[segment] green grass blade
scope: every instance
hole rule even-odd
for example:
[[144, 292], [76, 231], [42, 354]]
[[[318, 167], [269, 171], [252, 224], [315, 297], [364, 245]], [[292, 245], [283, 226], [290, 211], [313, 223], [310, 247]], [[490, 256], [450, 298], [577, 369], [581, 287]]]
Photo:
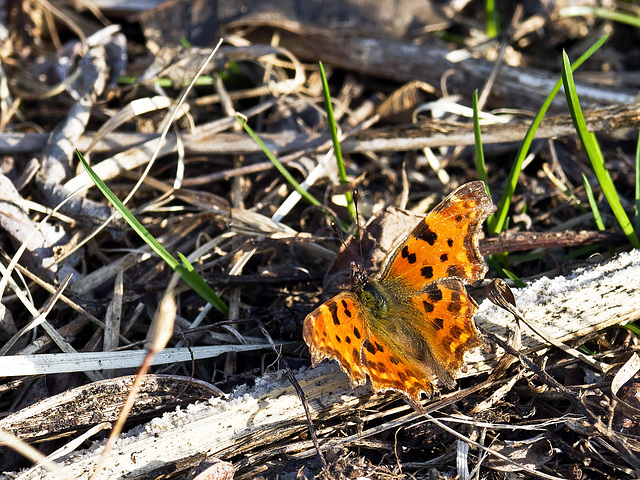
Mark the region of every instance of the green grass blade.
[[348, 229], [341, 220], [336, 218], [314, 197], [300, 185], [281, 162], [277, 159], [258, 135], [249, 126], [243, 117], [236, 115], [237, 120], [256, 143], [261, 148], [263, 152], [269, 159], [280, 173], [300, 195], [313, 205], [320, 208], [329, 219], [339, 225], [342, 231], [346, 232]]
[[237, 120], [245, 130], [262, 150], [279, 172], [292, 187], [304, 198], [312, 205], [322, 207], [321, 203], [307, 191], [303, 189], [300, 185], [284, 166], [267, 147], [260, 137], [250, 128], [245, 119], [238, 115], [236, 115]]
[[599, 230], [604, 231], [605, 227], [603, 220], [598, 207], [590, 184], [586, 176], [582, 173], [583, 180], [589, 203], [591, 207], [596, 225]]
[[573, 78], [571, 65], [567, 55], [563, 52], [562, 76], [566, 97], [573, 123], [585, 151], [590, 161], [600, 185], [613, 213], [632, 246], [640, 249], [640, 242], [627, 215], [622, 206], [616, 189], [604, 163], [604, 159], [595, 136], [588, 129], [580, 105]]
[[561, 9], [559, 13], [560, 17], [587, 16], [592, 16], [630, 25], [636, 27], [640, 27], [640, 18], [638, 15], [634, 15], [614, 10], [598, 7], [576, 6], [568, 7]]
[[[479, 121], [478, 98], [478, 92], [475, 90], [472, 97], [473, 117], [474, 137], [475, 143], [476, 165], [479, 180], [484, 182], [486, 191], [490, 196], [490, 191], [487, 179], [487, 175], [484, 155], [481, 134], [481, 130]], [[487, 220], [487, 225], [490, 225], [496, 221], [493, 213]]]
[[632, 332], [637, 336], [640, 336], [640, 327], [637, 325], [633, 323], [626, 323], [623, 325], [621, 325], [622, 327]]
[[501, 270], [507, 277], [513, 281], [516, 288], [522, 288], [526, 287], [526, 284], [521, 280], [512, 272], [506, 269]]
[[[226, 316], [228, 313], [228, 307], [213, 291], [187, 261], [184, 265], [174, 258], [146, 229], [135, 217], [92, 169], [78, 150], [76, 150], [77, 156], [90, 177], [102, 193], [131, 227], [168, 266], [174, 271], [180, 274], [181, 278], [197, 293], [221, 313]], [[185, 256], [181, 256], [182, 259], [186, 260]]]
[[478, 178], [484, 182], [489, 194], [487, 179], [487, 175], [484, 155], [481, 134], [481, 129], [479, 121], [478, 100], [478, 93], [476, 89], [473, 94], [472, 102], [473, 112], [473, 117], [474, 135], [475, 145], [476, 163]]
[[[349, 183], [346, 175], [346, 171], [339, 141], [335, 119], [331, 101], [329, 88], [323, 64], [319, 62], [320, 73], [322, 81], [323, 90], [323, 94], [328, 123], [333, 144], [334, 152], [337, 164], [340, 183], [344, 185]], [[352, 194], [350, 191], [346, 191], [345, 196], [348, 210], [352, 221], [355, 221], [357, 216]]]
[[[490, 229], [490, 233], [500, 233], [504, 228], [511, 202], [523, 164], [534, 138], [535, 133], [553, 100], [559, 91], [562, 85], [562, 79], [559, 79], [541, 107], [528, 130], [516, 156], [516, 159], [513, 164], [501, 200], [498, 210], [495, 215], [496, 220], [494, 225]], [[606, 35], [601, 38], [571, 65], [574, 70], [584, 63], [592, 54], [603, 45], [609, 36]]]
[[495, 38], [498, 34], [499, 30], [499, 22], [500, 18], [495, 4], [495, 0], [485, 0], [485, 16], [486, 32], [487, 36], [491, 38]]

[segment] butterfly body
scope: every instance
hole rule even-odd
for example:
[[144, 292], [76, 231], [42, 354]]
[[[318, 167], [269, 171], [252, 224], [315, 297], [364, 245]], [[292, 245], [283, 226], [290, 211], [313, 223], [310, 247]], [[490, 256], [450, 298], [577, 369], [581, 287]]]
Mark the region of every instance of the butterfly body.
[[464, 364], [463, 357], [465, 352], [481, 343], [472, 319], [477, 307], [463, 285], [480, 280], [487, 269], [477, 247], [477, 235], [482, 221], [495, 209], [481, 182], [472, 182], [457, 189], [427, 215], [397, 246], [387, 258], [379, 272], [369, 277], [352, 262], [352, 289], [340, 293], [309, 314], [305, 320], [303, 335], [309, 347], [314, 366], [325, 358], [336, 359], [355, 385], [362, 385], [369, 376], [374, 391], [396, 390], [417, 401], [423, 392], [431, 395], [435, 388], [436, 379], [449, 388], [456, 386], [454, 376]]

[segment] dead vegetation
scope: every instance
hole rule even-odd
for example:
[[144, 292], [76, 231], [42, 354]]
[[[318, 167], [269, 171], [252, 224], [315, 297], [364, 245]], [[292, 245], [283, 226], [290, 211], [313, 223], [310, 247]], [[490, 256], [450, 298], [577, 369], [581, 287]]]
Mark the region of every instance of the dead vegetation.
[[[519, 335], [512, 316], [485, 301], [476, 321], [487, 334], [487, 347], [470, 358], [457, 392], [445, 392], [423, 403], [428, 414], [416, 413], [397, 395], [371, 395], [369, 388], [350, 389], [346, 376], [332, 364], [297, 373], [327, 465], [323, 465], [313, 445], [301, 401], [283, 371], [285, 362], [295, 371], [310, 364], [301, 333], [303, 317], [344, 282], [352, 258], [361, 258], [357, 241], [342, 250], [325, 212], [298, 197], [235, 119], [241, 113], [288, 170], [333, 214], [348, 223], [343, 193], [358, 190], [360, 220], [368, 225], [361, 242], [366, 267], [375, 268], [398, 236], [456, 186], [477, 178], [470, 98], [478, 88], [488, 183], [498, 204], [517, 151], [532, 118], [559, 78], [562, 48], [574, 60], [605, 33], [609, 40], [574, 74], [588, 128], [597, 135], [624, 209], [634, 219], [635, 160], [640, 114], [637, 98], [640, 39], [638, 28], [591, 14], [571, 16], [563, 2], [499, 3], [501, 36], [489, 38], [481, 2], [383, 2], [365, 0], [345, 2], [209, 2], [168, 2], [151, 10], [90, 8], [63, 2], [14, 2], [5, 10], [0, 88], [0, 245], [2, 257], [0, 320], [0, 469], [8, 479], [34, 464], [17, 453], [17, 436], [56, 460], [69, 477], [89, 478], [99, 456], [91, 442], [104, 440], [143, 357], [147, 333], [173, 273], [113, 211], [77, 161], [75, 147], [87, 157], [100, 176], [169, 252], [183, 254], [229, 307], [225, 316], [183, 285], [178, 286], [175, 332], [137, 397], [127, 428], [127, 440], [117, 444], [102, 478], [194, 478], [198, 464], [216, 478], [511, 478], [630, 479], [639, 476], [638, 328], [638, 255], [632, 249], [615, 221], [577, 137], [562, 94], [556, 98], [536, 135], [513, 196], [507, 232], [483, 238], [481, 252], [492, 257], [489, 278], [516, 278], [528, 284], [522, 289], [509, 279], [524, 318]], [[323, 102], [318, 60], [326, 66], [349, 182], [339, 184]], [[607, 230], [596, 228], [582, 178], [592, 185]], [[221, 36], [225, 40], [181, 105], [176, 103]], [[63, 478], [37, 467], [19, 478]], [[516, 348], [508, 355], [489, 339], [492, 334]], [[279, 356], [267, 345], [260, 322], [277, 345]], [[607, 2], [609, 12], [626, 6], [638, 17], [635, 7]], [[469, 290], [479, 303], [485, 294], [481, 287]]]

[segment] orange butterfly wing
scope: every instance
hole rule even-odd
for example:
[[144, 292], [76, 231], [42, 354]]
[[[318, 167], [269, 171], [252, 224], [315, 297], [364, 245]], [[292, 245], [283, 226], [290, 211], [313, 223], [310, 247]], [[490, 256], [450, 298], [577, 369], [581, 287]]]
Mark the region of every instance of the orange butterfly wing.
[[319, 364], [324, 358], [337, 359], [343, 371], [348, 374], [353, 386], [365, 384], [367, 372], [362, 364], [361, 357], [362, 344], [369, 334], [368, 328], [362, 314], [362, 310], [359, 306], [359, 299], [355, 293], [347, 291], [340, 293], [317, 308], [306, 317], [303, 328], [303, 338], [309, 347], [313, 366]]
[[399, 245], [385, 263], [378, 276], [382, 282], [386, 277], [401, 278], [414, 289], [420, 290], [429, 283], [440, 278], [456, 277], [467, 283], [478, 281], [483, 278], [487, 268], [478, 247], [477, 236], [483, 221], [496, 209], [490, 198], [486, 193], [484, 183], [480, 181], [464, 184], [449, 195], [424, 218]]
[[355, 385], [363, 384], [369, 375], [374, 391], [396, 390], [418, 401], [422, 392], [431, 395], [436, 378], [451, 389], [455, 386], [454, 376], [464, 364], [464, 352], [480, 343], [473, 320], [477, 305], [465, 290], [464, 284], [480, 280], [487, 268], [478, 249], [477, 234], [485, 218], [495, 209], [481, 182], [471, 182], [455, 190], [428, 214], [395, 249], [377, 275], [365, 280], [357, 274], [352, 291], [341, 293], [319, 307], [305, 318], [303, 334], [315, 365], [325, 358], [336, 359]]

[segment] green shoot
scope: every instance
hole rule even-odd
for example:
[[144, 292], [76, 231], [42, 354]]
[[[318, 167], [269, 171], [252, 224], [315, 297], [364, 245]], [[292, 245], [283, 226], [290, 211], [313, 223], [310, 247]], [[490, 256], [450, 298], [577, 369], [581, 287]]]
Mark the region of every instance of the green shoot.
[[[514, 193], [522, 166], [532, 144], [536, 130], [542, 121], [545, 114], [562, 85], [562, 78], [556, 84], [546, 99], [528, 130], [517, 154], [515, 162], [512, 166], [502, 198], [496, 214], [494, 224], [489, 226], [491, 233], [500, 233], [505, 228], [505, 224], [511, 203], [511, 199]], [[595, 52], [607, 40], [608, 36], [606, 35], [599, 40], [572, 64], [572, 68], [575, 70]]]
[[502, 269], [503, 274], [505, 275], [514, 282], [514, 286], [517, 288], [523, 288], [527, 285], [519, 279], [514, 273], [506, 269]]
[[226, 316], [228, 313], [228, 307], [215, 293], [198, 273], [193, 268], [186, 260], [185, 256], [180, 256], [184, 264], [175, 259], [145, 228], [124, 205], [92, 169], [78, 150], [76, 150], [76, 154], [88, 174], [101, 192], [127, 222], [131, 227], [149, 246], [174, 272], [179, 273], [182, 279], [197, 293], [221, 313]]
[[[338, 136], [334, 114], [332, 106], [329, 88], [323, 64], [319, 62], [320, 73], [322, 81], [324, 101], [327, 114], [327, 119], [333, 144], [337, 165], [340, 182], [344, 185], [348, 183], [344, 162], [341, 150], [340, 142]], [[357, 216], [352, 194], [350, 191], [345, 191], [345, 197], [349, 213], [352, 221], [357, 221]]]
[[630, 25], [636, 27], [640, 27], [640, 17], [637, 15], [628, 14], [620, 11], [616, 11], [598, 7], [576, 6], [568, 7], [561, 9], [559, 13], [560, 17], [585, 16], [593, 16], [599, 18], [610, 20]]
[[498, 34], [499, 30], [499, 15], [495, 5], [495, 0], [485, 0], [485, 16], [486, 32], [487, 36], [491, 38], [495, 38]]
[[616, 189], [604, 163], [604, 159], [598, 143], [594, 134], [588, 130], [580, 105], [572, 73], [572, 68], [567, 55], [563, 51], [562, 78], [566, 97], [573, 123], [585, 151], [590, 161], [603, 192], [613, 212], [628, 240], [634, 248], [640, 248], [640, 242], [627, 215], [622, 206]]
[[621, 326], [621, 327], [630, 331], [636, 335], [636, 336], [640, 336], [640, 327], [634, 323], [627, 323], [622, 325]]
[[262, 150], [279, 172], [292, 187], [304, 198], [310, 203], [315, 206], [322, 207], [321, 203], [307, 191], [303, 189], [282, 163], [279, 161], [262, 140], [249, 126], [244, 118], [236, 114], [236, 119]]
[[[489, 187], [487, 181], [487, 175], [483, 150], [481, 135], [481, 130], [479, 121], [478, 100], [478, 93], [476, 89], [473, 94], [472, 102], [473, 110], [474, 140], [475, 140], [476, 166], [479, 180], [482, 180], [485, 184], [486, 191], [490, 195]], [[487, 221], [488, 225], [493, 216], [492, 214]]]
[[292, 187], [304, 198], [311, 204], [317, 207], [320, 207], [327, 217], [339, 224], [341, 229], [346, 232], [347, 228], [339, 219], [335, 219], [333, 215], [325, 209], [321, 203], [299, 184], [286, 168], [275, 156], [268, 148], [262, 140], [251, 128], [243, 117], [236, 115], [237, 120], [245, 130], [262, 150], [279, 172]]
[[594, 196], [593, 191], [587, 177], [583, 174], [582, 176], [589, 203], [591, 207], [596, 225], [599, 230], [603, 231], [605, 230], [605, 226], [601, 215]]

